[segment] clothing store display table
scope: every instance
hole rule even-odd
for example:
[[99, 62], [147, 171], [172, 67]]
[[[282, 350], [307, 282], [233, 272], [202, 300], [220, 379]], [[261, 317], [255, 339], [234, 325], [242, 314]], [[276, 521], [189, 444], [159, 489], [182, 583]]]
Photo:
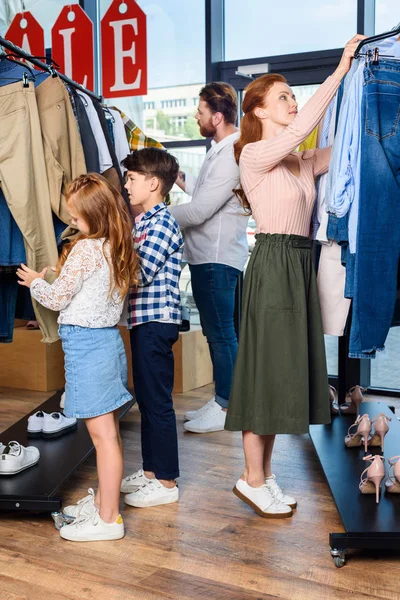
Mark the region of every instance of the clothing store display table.
[[[390, 429], [385, 438], [384, 449], [386, 475], [382, 483], [380, 501], [376, 505], [375, 494], [362, 494], [359, 490], [360, 474], [371, 463], [361, 460], [365, 455], [363, 446], [358, 448], [347, 448], [344, 443], [344, 438], [357, 415], [341, 415], [333, 416], [331, 425], [314, 425], [310, 427], [310, 435], [344, 526], [345, 533], [330, 533], [331, 554], [337, 567], [341, 567], [345, 565], [347, 549], [367, 549], [400, 550], [400, 494], [389, 494], [385, 492], [385, 483], [389, 467], [388, 458], [400, 455], [400, 423], [394, 414], [385, 403], [379, 402], [374, 403], [362, 402], [360, 410], [361, 415], [367, 413], [371, 420], [381, 412], [391, 417]], [[382, 452], [380, 447], [370, 447], [367, 452], [374, 454]]]
[[[2, 433], [0, 438], [3, 445], [14, 440], [25, 446], [36, 446], [40, 452], [40, 459], [37, 464], [15, 475], [0, 477], [0, 510], [15, 511], [36, 511], [51, 512], [60, 510], [62, 499], [56, 495], [58, 490], [79, 465], [84, 461], [94, 448], [83, 420], [78, 420], [78, 424], [76, 429], [57, 438], [49, 439], [27, 437], [27, 415]], [[32, 414], [39, 409], [48, 413], [59, 411], [60, 405], [61, 391], [59, 391], [34, 410]], [[134, 403], [130, 401], [120, 409], [120, 419], [124, 416]]]

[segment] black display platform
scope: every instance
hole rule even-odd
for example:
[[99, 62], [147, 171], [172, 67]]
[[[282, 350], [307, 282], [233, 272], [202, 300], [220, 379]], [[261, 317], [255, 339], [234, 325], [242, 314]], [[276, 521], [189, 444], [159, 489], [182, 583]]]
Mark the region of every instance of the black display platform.
[[[62, 498], [56, 496], [57, 491], [73, 472], [88, 456], [93, 449], [93, 445], [83, 420], [79, 420], [76, 429], [55, 439], [27, 438], [27, 421], [29, 416], [39, 410], [49, 413], [60, 410], [61, 390], [54, 395], [0, 435], [0, 441], [4, 444], [14, 440], [25, 446], [36, 446], [40, 451], [40, 459], [38, 464], [16, 475], [0, 476], [0, 510], [17, 511], [40, 511], [51, 512], [60, 510]], [[120, 409], [120, 418], [124, 416], [134, 403], [130, 401]]]
[[[386, 494], [384, 486], [385, 478], [382, 483], [382, 492], [379, 503], [376, 504], [375, 495], [364, 495], [359, 490], [360, 474], [370, 463], [361, 459], [365, 456], [364, 448], [347, 448], [343, 442], [349, 427], [356, 419], [355, 415], [349, 416], [339, 415], [333, 417], [331, 425], [315, 425], [310, 427], [310, 435], [334, 499], [345, 529], [345, 533], [330, 533], [331, 552], [336, 566], [341, 568], [345, 563], [346, 551], [351, 548], [368, 549], [400, 550], [400, 494]], [[384, 451], [386, 477], [388, 470], [388, 459], [394, 456], [400, 455], [400, 422], [386, 404], [381, 402], [373, 403], [362, 402], [360, 414], [368, 413], [371, 419], [381, 412], [391, 417], [390, 429], [385, 438]], [[380, 447], [370, 447], [368, 453], [376, 454], [381, 452]]]

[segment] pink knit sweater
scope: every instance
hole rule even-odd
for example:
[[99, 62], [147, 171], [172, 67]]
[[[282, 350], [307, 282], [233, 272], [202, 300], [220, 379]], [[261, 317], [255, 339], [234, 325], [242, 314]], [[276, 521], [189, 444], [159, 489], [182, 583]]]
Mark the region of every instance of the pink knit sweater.
[[[279, 135], [271, 139], [247, 144], [242, 151], [239, 164], [241, 183], [251, 206], [258, 233], [276, 233], [309, 236], [312, 214], [316, 195], [314, 177], [328, 171], [331, 148], [294, 153], [295, 148], [306, 139], [321, 119], [340, 84], [332, 75], [326, 80], [298, 114], [292, 123]], [[297, 178], [281, 161], [290, 154], [294, 154], [299, 160], [300, 174]]]

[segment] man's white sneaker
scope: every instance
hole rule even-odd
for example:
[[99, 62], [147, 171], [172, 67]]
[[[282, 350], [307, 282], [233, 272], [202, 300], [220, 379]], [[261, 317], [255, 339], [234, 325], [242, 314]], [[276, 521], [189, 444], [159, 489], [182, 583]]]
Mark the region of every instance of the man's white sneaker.
[[131, 475], [126, 477], [122, 480], [120, 489], [121, 493], [129, 493], [134, 492], [149, 481], [150, 481], [144, 474], [144, 470], [140, 470], [135, 472]]
[[71, 541], [81, 542], [96, 541], [104, 541], [115, 540], [123, 538], [125, 534], [123, 520], [120, 514], [113, 523], [108, 523], [102, 520], [96, 508], [91, 515], [86, 517], [81, 517], [70, 524], [62, 527], [60, 531], [60, 536], [64, 539]]
[[44, 414], [42, 433], [43, 438], [48, 438], [57, 437], [72, 430], [76, 428], [77, 422], [77, 418], [70, 418], [66, 417], [63, 413], [59, 412], [54, 412], [50, 414]]
[[249, 486], [244, 480], [239, 479], [233, 489], [233, 493], [239, 498], [251, 507], [261, 516], [267, 518], [284, 518], [291, 517], [293, 513], [291, 508], [275, 499], [265, 484], [256, 488]]
[[274, 498], [278, 501], [291, 507], [292, 508], [296, 508], [297, 504], [296, 500], [292, 497], [283, 493], [283, 492], [276, 480], [276, 476], [273, 474], [272, 476], [265, 479], [265, 483], [268, 489]]
[[22, 446], [16, 441], [10, 441], [3, 450], [0, 456], [0, 475], [11, 475], [16, 474], [36, 464], [40, 458], [40, 452], [36, 447], [30, 446], [26, 447]]
[[124, 497], [124, 502], [129, 505], [139, 508], [143, 508], [150, 507], [177, 502], [179, 499], [179, 490], [177, 486], [171, 488], [167, 488], [156, 479], [151, 479], [144, 485], [132, 493], [128, 494]]
[[211, 409], [215, 409], [215, 406], [219, 406], [216, 402], [214, 396], [213, 398], [200, 408], [200, 409], [192, 411], [187, 411], [184, 415], [184, 419], [188, 421], [189, 420], [193, 420], [202, 417], [207, 411]]
[[77, 504], [67, 506], [63, 509], [63, 513], [67, 516], [75, 518], [86, 517], [91, 516], [96, 509], [94, 504], [95, 494], [93, 489], [89, 487], [88, 491], [88, 495], [78, 501]]
[[41, 437], [45, 415], [48, 414], [43, 411], [38, 411], [32, 415], [28, 419], [28, 423], [27, 428], [28, 436], [33, 438], [36, 437]]
[[220, 431], [224, 429], [227, 414], [218, 403], [213, 403], [216, 405], [207, 410], [203, 415], [196, 419], [184, 423], [184, 430], [195, 433], [203, 433]]

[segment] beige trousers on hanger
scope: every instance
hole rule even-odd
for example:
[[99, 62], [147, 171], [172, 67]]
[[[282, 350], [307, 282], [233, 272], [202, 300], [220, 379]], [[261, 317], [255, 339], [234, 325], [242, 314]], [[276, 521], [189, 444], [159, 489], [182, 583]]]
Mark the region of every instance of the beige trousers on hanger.
[[345, 280], [346, 272], [341, 263], [341, 248], [336, 242], [332, 242], [332, 246], [322, 245], [320, 259], [318, 269], [317, 282], [321, 309], [324, 335], [343, 336], [351, 301], [344, 297]]
[[[24, 88], [22, 82], [0, 87], [0, 184], [11, 212], [24, 238], [28, 266], [39, 272], [45, 267], [56, 264], [58, 256], [52, 216], [41, 129], [34, 88], [31, 83], [28, 88]], [[35, 313], [44, 337], [43, 341], [50, 343], [58, 339], [57, 313], [53, 312], [33, 301]], [[49, 280], [54, 279], [54, 273], [50, 274]]]
[[70, 225], [70, 217], [68, 212], [64, 195], [66, 185], [79, 175], [87, 172], [82, 145], [78, 128], [69, 97], [68, 93], [63, 83], [59, 78], [47, 77], [35, 90], [43, 140], [43, 144], [52, 210], [66, 224]]

